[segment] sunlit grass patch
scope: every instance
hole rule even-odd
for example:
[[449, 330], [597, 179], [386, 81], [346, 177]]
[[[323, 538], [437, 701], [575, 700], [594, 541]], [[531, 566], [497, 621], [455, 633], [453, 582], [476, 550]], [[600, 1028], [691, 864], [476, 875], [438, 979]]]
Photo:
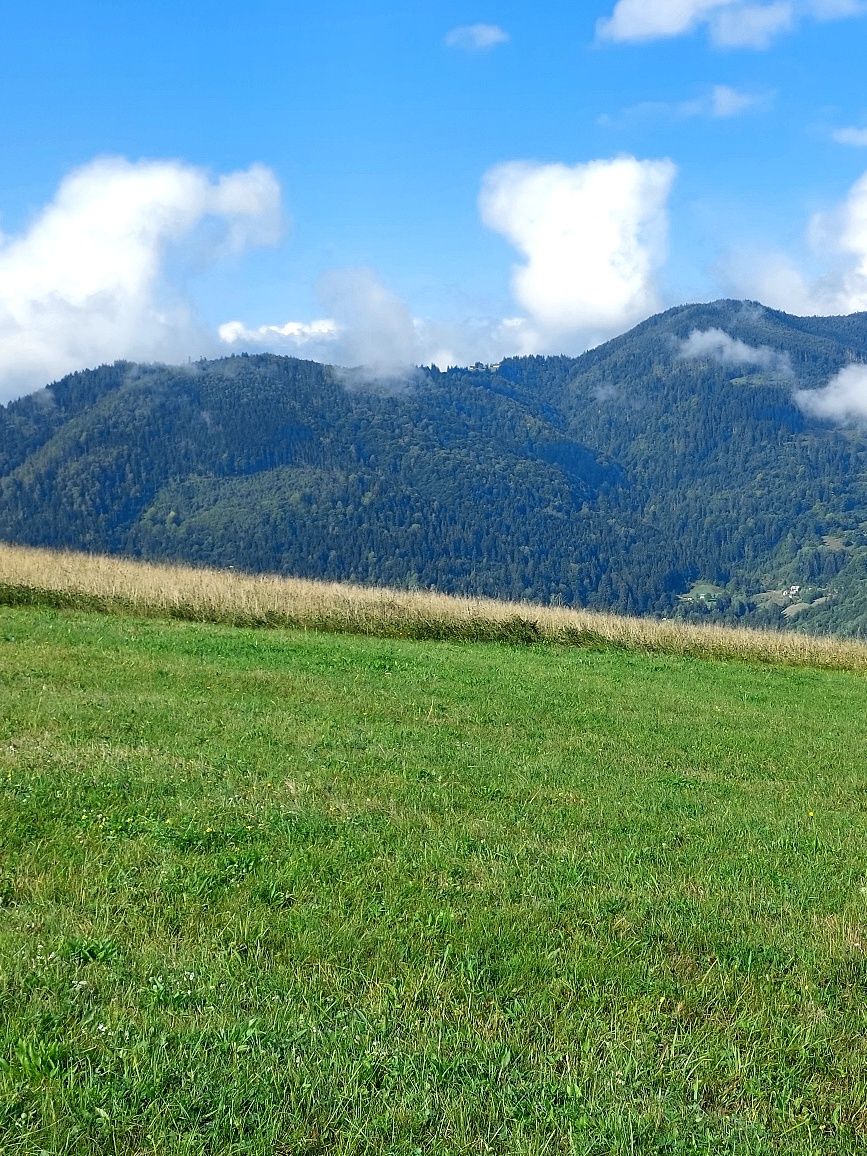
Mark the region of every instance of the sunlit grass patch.
[[0, 1150], [19, 1156], [41, 1153], [434, 1154], [857, 1154], [866, 1140], [867, 850], [864, 837], [863, 731], [867, 686], [858, 672], [692, 658], [617, 647], [503, 646], [455, 640], [432, 643], [135, 617], [128, 604], [118, 617], [33, 606], [0, 609]]

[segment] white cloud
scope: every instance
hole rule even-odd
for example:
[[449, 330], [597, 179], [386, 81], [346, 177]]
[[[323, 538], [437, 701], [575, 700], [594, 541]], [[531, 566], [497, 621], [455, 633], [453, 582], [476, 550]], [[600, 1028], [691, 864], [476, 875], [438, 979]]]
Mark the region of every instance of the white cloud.
[[508, 355], [583, 349], [621, 331], [659, 307], [654, 278], [665, 257], [667, 233], [667, 200], [677, 170], [670, 160], [644, 161], [624, 157], [574, 166], [509, 163], [488, 171], [478, 199], [484, 224], [508, 237], [526, 260], [513, 271], [513, 290], [526, 315], [499, 318], [465, 318], [448, 321], [415, 316], [407, 304], [385, 286], [371, 269], [334, 270], [320, 281], [319, 294], [327, 314], [319, 320], [250, 326], [240, 321], [227, 321], [218, 332], [224, 345], [237, 349], [267, 349], [304, 356], [346, 367], [364, 367], [377, 377], [396, 377], [418, 364], [456, 365], [495, 362]]
[[320, 281], [320, 295], [333, 313], [333, 317], [308, 322], [298, 321], [251, 327], [237, 320], [219, 326], [220, 341], [232, 350], [269, 351], [309, 358], [339, 366], [368, 370], [370, 375], [380, 379], [401, 378], [415, 365], [434, 364], [445, 370], [448, 366], [498, 361], [507, 356], [536, 350], [538, 335], [525, 318], [465, 318], [458, 321], [445, 321], [413, 316], [406, 303], [385, 286], [375, 272], [368, 269], [333, 270]]
[[725, 119], [737, 116], [767, 101], [767, 96], [762, 96], [741, 91], [726, 85], [717, 85], [712, 88], [710, 99], [710, 112], [713, 117]]
[[836, 130], [831, 134], [835, 142], [852, 147], [867, 147], [867, 128], [849, 127], [842, 127]]
[[[806, 231], [810, 260], [800, 264], [790, 256], [778, 252], [741, 254], [730, 259], [728, 269], [730, 285], [734, 291], [777, 308], [800, 314], [845, 314], [867, 310], [867, 172], [853, 186], [843, 202], [829, 211], [814, 214]], [[825, 267], [818, 275], [812, 275], [804, 269], [803, 265]]]
[[344, 269], [331, 272], [321, 279], [319, 287], [320, 296], [338, 322], [342, 340], [342, 363], [351, 366], [362, 366], [381, 376], [388, 376], [418, 362], [421, 353], [416, 326], [409, 308], [399, 297], [384, 285], [373, 271], [368, 269]]
[[290, 321], [280, 325], [262, 325], [251, 329], [239, 321], [232, 321], [221, 324], [218, 329], [219, 340], [227, 345], [234, 345], [246, 348], [262, 348], [283, 342], [295, 349], [299, 350], [308, 345], [320, 346], [321, 344], [335, 341], [339, 332], [337, 324], [333, 319], [321, 319], [310, 322]]
[[795, 395], [795, 400], [802, 410], [812, 416], [838, 422], [867, 422], [867, 367], [863, 364], [853, 364], [844, 368], [821, 390], [798, 390]]
[[465, 366], [477, 363], [496, 363], [506, 357], [538, 351], [539, 339], [534, 327], [524, 317], [508, 317], [503, 319], [473, 318], [450, 322], [436, 321], [429, 319], [416, 319], [415, 323], [421, 348], [421, 361], [426, 364], [432, 363], [443, 369], [449, 366]]
[[[729, 255], [722, 264], [721, 270], [730, 294], [763, 302], [771, 307], [784, 310], [797, 315], [808, 315], [824, 312], [818, 308], [808, 276], [792, 257], [784, 253], [775, 251], [763, 251], [753, 247]], [[833, 308], [824, 311], [834, 313]]]
[[770, 46], [776, 36], [793, 28], [796, 18], [795, 6], [788, 0], [777, 0], [773, 3], [760, 5], [739, 4], [718, 13], [710, 23], [710, 32], [712, 40], [721, 47], [742, 47], [762, 50]]
[[198, 259], [275, 241], [281, 230], [280, 190], [274, 175], [262, 165], [213, 179], [203, 170], [174, 161], [131, 162], [117, 157], [99, 159], [71, 173], [62, 182], [54, 199], [22, 234], [0, 240], [0, 400], [27, 393], [72, 370], [119, 358], [172, 360], [203, 352], [214, 341], [198, 324], [188, 303], [165, 283], [166, 257], [194, 247]]
[[466, 318], [448, 321], [415, 316], [409, 306], [368, 269], [340, 269], [323, 276], [318, 291], [328, 318], [253, 326], [237, 321], [226, 322], [218, 331], [224, 344], [237, 349], [269, 349], [309, 357], [346, 367], [363, 367], [381, 379], [401, 375], [414, 365], [434, 363], [440, 366], [495, 362], [508, 355], [587, 348], [647, 316], [659, 306], [654, 278], [664, 259], [667, 239], [667, 200], [677, 169], [669, 160], [644, 161], [624, 157], [573, 166], [508, 163], [487, 172], [478, 200], [484, 224], [508, 237], [526, 259], [513, 273], [513, 292], [527, 315], [502, 318]]
[[526, 262], [513, 270], [513, 292], [530, 317], [523, 335], [525, 347], [561, 344], [568, 340], [590, 343], [607, 337], [651, 313], [658, 305], [654, 276], [664, 260], [667, 241], [667, 200], [677, 169], [670, 160], [642, 161], [629, 156], [572, 166], [515, 162], [497, 166], [486, 174], [480, 196], [480, 210], [485, 225], [502, 234], [520, 251]]
[[725, 85], [719, 84], [711, 87], [701, 95], [683, 101], [647, 101], [632, 106], [615, 115], [605, 114], [600, 117], [598, 123], [605, 125], [655, 118], [671, 118], [679, 120], [703, 117], [714, 119], [730, 119], [770, 103], [775, 95], [771, 92], [751, 93]]
[[339, 269], [326, 274], [318, 284], [319, 295], [332, 316], [310, 322], [298, 321], [249, 327], [238, 321], [225, 322], [218, 330], [220, 340], [226, 345], [239, 349], [267, 349], [349, 367], [363, 367], [376, 376], [385, 378], [400, 373], [419, 362], [423, 352], [423, 345], [419, 335], [420, 323], [415, 320], [404, 302], [383, 284], [375, 273], [368, 269]]
[[833, 311], [852, 312], [867, 309], [867, 172], [853, 186], [844, 202], [829, 212], [815, 214], [810, 223], [809, 234], [814, 250], [818, 253], [827, 253], [839, 257], [839, 265], [822, 279], [817, 297], [824, 298]]
[[767, 48], [777, 36], [795, 27], [799, 19], [834, 20], [863, 15], [867, 10], [864, 0], [767, 0], [761, 4], [745, 0], [617, 0], [611, 15], [596, 24], [599, 38], [621, 42], [645, 42], [688, 35], [701, 28], [705, 28], [712, 42], [721, 47]]
[[610, 17], [599, 21], [597, 31], [600, 37], [616, 41], [646, 41], [671, 38], [690, 33], [720, 9], [736, 2], [735, 0], [630, 0], [618, 0]]
[[502, 28], [496, 24], [479, 23], [470, 25], [458, 26], [449, 31], [444, 40], [446, 46], [472, 52], [486, 51], [506, 43], [510, 40], [509, 34]]
[[715, 327], [707, 330], [692, 330], [688, 337], [681, 342], [678, 353], [681, 358], [713, 360], [725, 365], [754, 365], [771, 372], [787, 375], [793, 373], [788, 353], [775, 350], [766, 345], [753, 346], [733, 337], [721, 329]]

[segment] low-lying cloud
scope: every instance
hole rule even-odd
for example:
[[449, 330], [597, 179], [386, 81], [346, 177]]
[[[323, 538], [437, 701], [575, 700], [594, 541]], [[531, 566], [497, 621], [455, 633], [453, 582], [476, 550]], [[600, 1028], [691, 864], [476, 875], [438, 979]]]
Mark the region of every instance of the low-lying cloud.
[[518, 352], [530, 352], [536, 345], [525, 318], [467, 319], [452, 322], [414, 316], [406, 303], [385, 285], [373, 269], [342, 269], [331, 271], [319, 281], [319, 296], [331, 315], [318, 320], [249, 326], [240, 321], [229, 321], [219, 327], [219, 336], [225, 350], [254, 352], [268, 350], [313, 359], [341, 367], [363, 371], [360, 376], [382, 379], [402, 378], [417, 364], [434, 364], [444, 369], [454, 365], [467, 365], [478, 361], [493, 362]]
[[391, 376], [418, 362], [421, 352], [417, 329], [411, 312], [400, 297], [384, 285], [373, 271], [368, 269], [346, 269], [332, 271], [320, 280], [319, 294], [338, 323], [342, 340], [342, 363], [351, 366], [362, 366], [379, 376]]
[[858, 363], [845, 367], [824, 387], [818, 390], [799, 390], [794, 394], [795, 401], [802, 410], [811, 416], [843, 424], [867, 422], [867, 365]]
[[262, 165], [214, 178], [201, 169], [175, 161], [131, 161], [109, 156], [79, 168], [63, 180], [54, 199], [19, 236], [0, 237], [0, 401], [27, 393], [72, 370], [121, 358], [173, 360], [208, 351], [215, 346], [214, 337], [198, 322], [187, 299], [169, 284], [164, 272], [169, 259], [202, 262], [278, 240], [281, 230], [280, 188], [274, 174]]
[[776, 374], [789, 376], [793, 373], [789, 353], [776, 350], [766, 345], [754, 346], [733, 337], [720, 328], [713, 327], [706, 330], [695, 329], [679, 343], [678, 356], [684, 359], [697, 359], [714, 361], [720, 364], [733, 366], [750, 365]]
[[577, 344], [585, 347], [617, 332], [658, 308], [656, 276], [666, 257], [668, 222], [667, 203], [677, 170], [670, 160], [641, 160], [626, 156], [574, 165], [511, 162], [491, 169], [484, 179], [479, 201], [483, 223], [509, 240], [521, 254], [523, 263], [514, 267], [512, 279], [513, 296], [529, 318], [523, 334], [525, 351]]
[[249, 327], [239, 321], [226, 322], [219, 327], [219, 336], [224, 345], [237, 349], [268, 349], [298, 355], [347, 367], [362, 367], [372, 375], [386, 378], [400, 374], [418, 362], [423, 352], [418, 325], [405, 303], [382, 282], [372, 269], [335, 269], [321, 278], [318, 288], [319, 297], [329, 313], [328, 317], [308, 322], [298, 321]]

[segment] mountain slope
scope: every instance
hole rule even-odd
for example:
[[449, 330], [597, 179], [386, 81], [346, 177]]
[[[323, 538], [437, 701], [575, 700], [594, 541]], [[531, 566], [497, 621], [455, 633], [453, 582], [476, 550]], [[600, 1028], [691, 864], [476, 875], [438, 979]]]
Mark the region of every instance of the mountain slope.
[[669, 310], [582, 357], [513, 358], [496, 367], [414, 373], [401, 387], [365, 384], [327, 366], [269, 355], [238, 357], [181, 368], [122, 364], [77, 374], [0, 410], [0, 539], [39, 545], [60, 545], [303, 575], [615, 608], [623, 611], [788, 624], [862, 634], [867, 627], [860, 605], [867, 543], [867, 439], [806, 417], [793, 402], [794, 388], [819, 388], [850, 361], [867, 359], [867, 316], [798, 319], [748, 303], [724, 301]]

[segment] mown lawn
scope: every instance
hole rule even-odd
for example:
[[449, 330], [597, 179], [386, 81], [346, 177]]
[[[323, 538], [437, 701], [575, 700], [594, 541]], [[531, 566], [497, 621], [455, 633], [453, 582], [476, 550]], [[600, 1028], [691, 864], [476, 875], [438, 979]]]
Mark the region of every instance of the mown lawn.
[[409, 1154], [856, 1153], [867, 1147], [867, 678], [856, 674], [592, 650], [381, 640], [0, 608], [0, 1152], [7, 1154]]

